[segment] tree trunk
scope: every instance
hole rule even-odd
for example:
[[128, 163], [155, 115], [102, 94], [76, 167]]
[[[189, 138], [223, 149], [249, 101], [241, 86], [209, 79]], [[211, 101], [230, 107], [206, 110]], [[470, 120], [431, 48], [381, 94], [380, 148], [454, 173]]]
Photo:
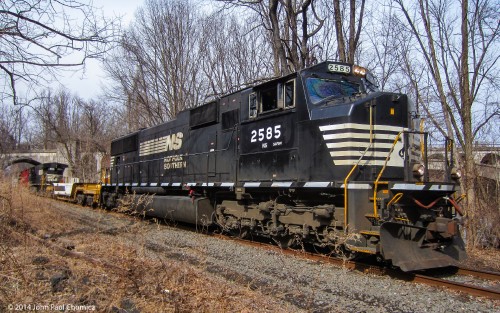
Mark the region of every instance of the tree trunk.
[[335, 0], [333, 1], [334, 7], [334, 11], [335, 25], [337, 41], [337, 48], [339, 60], [341, 62], [347, 62], [347, 58], [345, 52], [345, 42], [343, 33], [342, 20], [342, 16], [340, 8], [340, 0]]
[[274, 68], [274, 72], [275, 76], [280, 76], [289, 73], [287, 66], [286, 57], [285, 51], [281, 42], [280, 34], [280, 30], [278, 18], [277, 14], [278, 4], [278, 0], [271, 0], [269, 3], [269, 15], [271, 23], [272, 41], [273, 52], [275, 60]]

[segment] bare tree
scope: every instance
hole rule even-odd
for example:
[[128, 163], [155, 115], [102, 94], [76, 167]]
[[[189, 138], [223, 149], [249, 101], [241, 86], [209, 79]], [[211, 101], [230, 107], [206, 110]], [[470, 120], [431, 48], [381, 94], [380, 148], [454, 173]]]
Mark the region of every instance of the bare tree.
[[258, 18], [255, 27], [263, 28], [271, 45], [272, 53], [274, 60], [274, 75], [278, 76], [302, 69], [316, 62], [314, 55], [314, 51], [317, 47], [310, 44], [310, 40], [322, 29], [325, 20], [317, 13], [315, 1], [307, 0], [294, 1], [290, 0], [257, 0], [253, 1], [237, 0], [219, 0], [226, 4], [226, 8], [233, 6], [243, 7], [252, 10]]
[[[14, 103], [18, 103], [18, 83], [25, 89], [49, 81], [54, 78], [57, 69], [82, 66], [88, 58], [99, 58], [108, 50], [114, 35], [114, 22], [95, 15], [96, 10], [90, 5], [74, 0], [57, 1], [53, 0], [25, 1], [19, 0], [2, 0], [0, 4], [0, 65], [0, 79], [3, 85], [0, 95], [2, 100], [13, 99]], [[75, 25], [72, 20], [78, 18], [82, 21], [80, 25]]]
[[55, 149], [61, 147], [68, 162], [69, 166], [74, 173], [78, 172], [77, 163], [76, 136], [80, 131], [80, 121], [78, 109], [71, 94], [67, 91], [63, 90], [54, 94], [49, 90], [40, 97], [39, 102], [33, 106], [35, 112], [40, 125], [43, 144], [43, 149]]
[[25, 139], [24, 136], [29, 127], [29, 117], [26, 108], [20, 106], [16, 107], [12, 106], [0, 106], [0, 153], [6, 153], [19, 148], [22, 141]]
[[[354, 63], [355, 52], [359, 45], [361, 31], [363, 23], [363, 19], [365, 12], [365, 0], [355, 1], [357, 0], [349, 0], [349, 4], [347, 5], [347, 1], [333, 0], [335, 25], [337, 42], [338, 57], [340, 62]], [[345, 21], [348, 21], [347, 27], [348, 31], [346, 32], [344, 25], [346, 24]], [[348, 19], [345, 17], [347, 16], [346, 11], [348, 11]]]
[[0, 113], [0, 154], [4, 154], [10, 152], [15, 149], [17, 143], [15, 135], [15, 125], [11, 122], [15, 121], [16, 113], [11, 111], [6, 113], [3, 109]]
[[198, 44], [200, 31], [198, 25], [200, 20], [189, 2], [177, 1], [148, 0], [143, 8], [139, 9], [136, 15], [136, 19], [124, 35], [119, 50], [116, 55], [107, 62], [107, 71], [110, 75], [121, 87], [121, 92], [125, 97], [128, 112], [136, 117], [132, 128], [155, 125], [173, 118], [182, 110], [197, 105], [201, 90], [199, 76], [200, 69]]
[[[457, 140], [464, 153], [463, 167], [465, 171], [465, 178], [462, 182], [467, 195], [468, 213], [472, 222], [469, 233], [472, 243], [476, 243], [476, 229], [481, 226], [476, 223], [476, 213], [480, 205], [474, 188], [476, 181], [474, 155], [474, 143], [482, 129], [490, 123], [498, 123], [500, 112], [498, 93], [492, 94], [486, 92], [492, 87], [499, 89], [499, 69], [498, 65], [500, 57], [498, 53], [500, 34], [500, 23], [498, 19], [499, 4], [493, 1], [481, 0], [448, 2], [427, 0], [420, 0], [413, 6], [402, 0], [396, 0], [397, 7], [403, 15], [403, 19], [414, 39], [417, 47], [413, 58], [420, 58], [420, 65], [424, 67], [429, 80], [429, 90], [428, 105], [423, 107], [438, 130], [444, 135]], [[433, 115], [434, 103], [438, 103], [441, 114]], [[413, 74], [422, 69], [409, 67], [406, 69]], [[443, 120], [437, 121], [435, 116], [441, 116]]]
[[373, 2], [371, 7], [364, 9], [370, 12], [370, 16], [365, 13], [365, 19], [370, 20], [363, 29], [365, 30], [365, 43], [370, 46], [363, 55], [363, 66], [370, 68], [373, 74], [377, 77], [379, 84], [379, 88], [382, 90], [398, 91], [410, 94], [414, 94], [405, 79], [401, 79], [401, 56], [403, 52], [408, 50], [408, 33], [397, 31], [403, 26], [399, 20], [394, 15], [394, 8], [383, 2]]
[[222, 94], [232, 92], [252, 84], [257, 80], [264, 79], [273, 75], [273, 60], [269, 43], [258, 30], [253, 29], [252, 16], [245, 19], [237, 18], [234, 14], [228, 15], [223, 12], [217, 12], [204, 18], [200, 42], [200, 60], [202, 65], [204, 77], [203, 81], [206, 82], [207, 97], [213, 96], [217, 97]]
[[86, 181], [97, 181], [99, 172], [97, 166], [96, 155], [100, 157], [108, 153], [110, 142], [117, 134], [109, 123], [109, 116], [111, 108], [95, 100], [85, 101], [65, 90], [54, 93], [49, 90], [38, 99], [32, 102], [31, 106], [35, 113], [40, 135], [38, 140], [43, 143], [43, 148], [58, 149], [66, 159], [73, 176]]

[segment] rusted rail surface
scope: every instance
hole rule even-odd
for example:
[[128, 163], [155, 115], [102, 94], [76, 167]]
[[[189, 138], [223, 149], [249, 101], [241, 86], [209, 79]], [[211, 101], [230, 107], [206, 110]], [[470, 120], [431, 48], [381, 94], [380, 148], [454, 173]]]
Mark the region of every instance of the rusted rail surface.
[[489, 289], [478, 286], [456, 282], [434, 277], [417, 274], [414, 274], [414, 281], [417, 282], [439, 287], [443, 287], [457, 291], [466, 293], [471, 295], [484, 297], [495, 300], [500, 300], [500, 294], [499, 290]]
[[481, 271], [469, 268], [458, 268], [457, 270], [457, 274], [464, 275], [468, 275], [476, 277], [494, 281], [500, 281], [500, 273], [488, 271]]

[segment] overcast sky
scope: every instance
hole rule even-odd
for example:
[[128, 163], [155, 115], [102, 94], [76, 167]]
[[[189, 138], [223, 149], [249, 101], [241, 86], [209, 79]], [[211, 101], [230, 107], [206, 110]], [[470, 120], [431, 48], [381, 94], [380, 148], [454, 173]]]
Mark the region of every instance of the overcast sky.
[[[62, 73], [65, 77], [59, 81], [70, 91], [76, 93], [81, 97], [87, 99], [94, 98], [100, 93], [102, 84], [105, 84], [105, 74], [99, 61], [90, 59], [86, 61], [85, 71], [66, 71]], [[109, 18], [116, 17], [122, 17], [122, 25], [126, 28], [134, 16], [135, 11], [144, 3], [144, 0], [94, 0], [93, 2], [95, 7], [102, 9], [103, 13]]]

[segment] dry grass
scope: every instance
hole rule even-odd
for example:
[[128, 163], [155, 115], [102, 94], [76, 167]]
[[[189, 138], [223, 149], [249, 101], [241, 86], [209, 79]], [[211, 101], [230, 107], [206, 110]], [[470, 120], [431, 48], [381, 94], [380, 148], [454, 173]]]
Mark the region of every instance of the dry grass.
[[[63, 215], [59, 208], [64, 205], [49, 199], [33, 196], [25, 190], [0, 181], [0, 312], [8, 311], [9, 305], [23, 304], [55, 306], [65, 305], [86, 306], [100, 312], [238, 312], [293, 311], [295, 307], [285, 307], [266, 293], [255, 289], [251, 282], [233, 282], [212, 274], [214, 270], [201, 262], [196, 265], [171, 257], [161, 251], [148, 247], [147, 231], [150, 225], [137, 219], [121, 217], [114, 218], [108, 214], [95, 213], [95, 220], [88, 220], [76, 210], [72, 212], [67, 210]], [[500, 262], [497, 250], [475, 250], [468, 253], [471, 257], [467, 265], [492, 269], [500, 271]], [[122, 220], [110, 225], [98, 219]]]
[[476, 269], [485, 269], [500, 272], [500, 252], [498, 249], [490, 248], [476, 248], [468, 251], [468, 259], [464, 263], [465, 266]]
[[104, 231], [102, 227], [93, 227], [76, 215], [61, 214], [52, 200], [36, 197], [21, 188], [14, 188], [6, 183], [0, 183], [0, 311], [7, 311], [10, 305], [37, 305], [43, 309], [49, 306], [74, 305], [102, 312], [235, 312], [288, 311], [270, 297], [247, 287], [241, 286], [205, 272], [203, 266], [198, 267], [168, 258], [145, 247], [144, 228], [146, 224], [140, 221], [133, 222], [123, 230], [135, 236], [135, 241], [124, 240], [122, 236]]

